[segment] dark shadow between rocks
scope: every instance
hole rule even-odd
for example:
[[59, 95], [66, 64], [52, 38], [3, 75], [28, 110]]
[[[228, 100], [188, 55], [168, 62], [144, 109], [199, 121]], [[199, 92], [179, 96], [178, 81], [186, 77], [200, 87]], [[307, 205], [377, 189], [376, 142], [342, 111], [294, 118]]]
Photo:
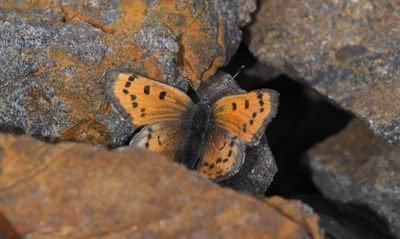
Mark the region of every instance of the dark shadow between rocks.
[[0, 133], [4, 133], [16, 135], [21, 135], [25, 134], [24, 129], [20, 127], [13, 125], [2, 125], [0, 128]]
[[352, 117], [351, 115], [336, 107], [330, 103], [323, 97], [308, 87], [283, 75], [277, 75], [275, 69], [261, 64], [252, 56], [245, 45], [242, 45], [230, 64], [226, 67], [223, 70], [233, 75], [242, 65], [246, 66], [245, 70], [235, 79], [243, 89], [248, 91], [263, 88], [273, 89], [279, 92], [280, 96], [277, 116], [272, 121], [268, 126], [266, 130], [266, 134], [272, 153], [275, 158], [278, 170], [270, 187], [267, 192], [267, 195], [278, 195], [290, 198], [296, 198], [296, 195], [308, 193], [313, 194], [319, 194], [319, 193], [312, 182], [307, 162], [303, 160], [303, 154], [316, 144], [320, 142], [343, 129]]

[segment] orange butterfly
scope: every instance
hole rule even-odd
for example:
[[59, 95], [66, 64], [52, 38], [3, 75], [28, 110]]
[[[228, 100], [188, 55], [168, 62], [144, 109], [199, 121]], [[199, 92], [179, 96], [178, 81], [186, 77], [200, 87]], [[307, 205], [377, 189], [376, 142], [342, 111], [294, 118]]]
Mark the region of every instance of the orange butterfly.
[[197, 170], [209, 178], [217, 181], [235, 174], [240, 168], [244, 162], [246, 145], [257, 145], [268, 123], [276, 115], [278, 100], [278, 93], [272, 90], [266, 89], [255, 90], [251, 92], [226, 96], [219, 99], [212, 105], [202, 102], [195, 104], [185, 93], [174, 87], [145, 77], [138, 74], [118, 71], [108, 71], [105, 76], [107, 87], [107, 93], [116, 109], [135, 126], [145, 126], [132, 138], [131, 145], [147, 148], [163, 155], [168, 159], [183, 163], [186, 167]]

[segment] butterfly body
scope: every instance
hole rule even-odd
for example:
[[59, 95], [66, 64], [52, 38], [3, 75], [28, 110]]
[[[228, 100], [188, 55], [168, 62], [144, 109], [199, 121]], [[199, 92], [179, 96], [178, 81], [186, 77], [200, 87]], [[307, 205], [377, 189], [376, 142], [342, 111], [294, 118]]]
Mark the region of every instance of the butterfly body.
[[201, 102], [192, 106], [188, 111], [183, 117], [182, 122], [182, 129], [184, 133], [183, 135], [182, 142], [175, 156], [175, 161], [179, 162], [183, 164], [187, 167], [191, 169], [195, 169], [199, 160], [202, 156], [204, 147], [207, 140], [210, 132], [215, 126], [212, 115], [212, 109], [210, 105], [206, 103]]
[[211, 105], [204, 102], [194, 103], [185, 93], [174, 87], [148, 78], [135, 73], [116, 71], [110, 71], [105, 74], [106, 84], [106, 91], [114, 106], [121, 114], [134, 125], [143, 127], [133, 138], [130, 145], [145, 148], [160, 153], [168, 159], [179, 162], [191, 169], [195, 169], [212, 180], [220, 180], [235, 174], [244, 162], [246, 145], [258, 145], [268, 123], [276, 114], [278, 98], [278, 93], [272, 90], [264, 89], [233, 95], [225, 96], [217, 100]]

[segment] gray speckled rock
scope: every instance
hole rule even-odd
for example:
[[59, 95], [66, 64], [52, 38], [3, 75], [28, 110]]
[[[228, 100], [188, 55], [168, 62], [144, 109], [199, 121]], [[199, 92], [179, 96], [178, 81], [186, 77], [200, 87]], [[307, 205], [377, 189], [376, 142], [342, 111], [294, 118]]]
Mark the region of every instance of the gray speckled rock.
[[322, 193], [326, 197], [339, 203], [340, 207], [357, 221], [363, 221], [369, 223], [371, 228], [379, 229], [384, 233], [391, 232], [396, 238], [400, 238], [400, 149], [386, 142], [383, 138], [373, 135], [364, 124], [359, 121], [354, 121], [349, 124], [347, 128], [336, 136], [334, 136], [312, 149], [308, 154], [310, 161], [314, 182]]
[[[233, 188], [237, 190], [260, 195], [264, 195], [278, 170], [274, 158], [270, 149], [265, 134], [258, 145], [246, 148], [246, 157], [243, 165], [238, 172], [238, 173], [218, 183], [219, 184]], [[207, 99], [212, 103], [223, 96], [228, 95], [233, 93], [244, 92], [237, 84], [230, 75], [220, 71], [215, 75], [204, 83], [199, 89], [199, 94], [202, 99]]]
[[251, 52], [262, 62], [273, 66], [289, 76], [307, 83], [319, 92], [337, 104], [356, 115], [369, 125], [377, 135], [381, 135], [396, 145], [400, 145], [400, 6], [400, 2], [396, 0], [368, 1], [369, 0], [349, 1], [345, 0], [331, 1], [313, 0], [309, 1], [283, 0], [274, 0], [270, 1], [262, 1], [254, 23], [249, 28], [250, 33], [249, 44]]
[[216, 70], [227, 62], [237, 49], [241, 39], [240, 27], [249, 21], [249, 13], [255, 9], [255, 0], [219, 1], [202, 0], [190, 3], [183, 1], [166, 2], [152, 1], [90, 1], [86, 3], [72, 0], [64, 0], [59, 3], [48, 2], [16, 1], [0, 2], [0, 131], [30, 135], [50, 141], [79, 141], [112, 146], [122, 145], [135, 130], [112, 107], [104, 95], [103, 73], [112, 69], [125, 69], [139, 72], [146, 76], [167, 82], [185, 90], [188, 82], [180, 75], [187, 75], [195, 85], [213, 75]]
[[[1, 131], [26, 134], [52, 141], [66, 139], [105, 144], [118, 144], [132, 132], [133, 128], [125, 122], [119, 120], [120, 116], [111, 111], [105, 113], [103, 91], [100, 80], [94, 69], [99, 66], [109, 52], [113, 50], [113, 46], [103, 41], [104, 33], [84, 22], [75, 22], [59, 24], [53, 22], [62, 22], [63, 16], [50, 10], [46, 11], [39, 10], [28, 13], [2, 10], [3, 16], [0, 20], [0, 125]], [[113, 127], [119, 128], [113, 132], [109, 129]]]

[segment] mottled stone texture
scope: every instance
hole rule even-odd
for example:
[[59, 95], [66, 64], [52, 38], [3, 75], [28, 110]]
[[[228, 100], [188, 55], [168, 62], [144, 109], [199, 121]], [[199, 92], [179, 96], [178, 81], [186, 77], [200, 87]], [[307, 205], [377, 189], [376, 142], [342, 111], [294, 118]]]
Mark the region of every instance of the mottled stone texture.
[[22, 238], [96, 238], [108, 239], [127, 238], [268, 238], [274, 239], [285, 238], [324, 238], [318, 226], [318, 218], [309, 207], [298, 201], [290, 201], [277, 197], [261, 199], [237, 193], [229, 189], [219, 187], [195, 172], [187, 170], [181, 165], [170, 162], [151, 152], [137, 148], [121, 148], [111, 151], [82, 144], [72, 143], [47, 144], [27, 137], [18, 137], [0, 134], [0, 146], [3, 152], [1, 161], [0, 182], [0, 235], [11, 235], [15, 232]]
[[368, 124], [375, 134], [384, 136], [388, 141], [400, 146], [400, 6], [400, 2], [396, 0], [371, 1], [367, 0], [350, 1], [346, 0], [329, 1], [317, 0], [304, 1], [290, 0], [259, 1], [261, 5], [256, 15], [254, 23], [249, 28], [250, 37], [248, 41], [251, 51], [260, 61], [278, 68], [281, 72], [301, 81], [305, 82], [338, 105], [351, 112]]
[[313, 180], [317, 187], [326, 197], [335, 201], [339, 204], [339, 208], [346, 212], [358, 222], [369, 223], [371, 228], [379, 229], [384, 233], [390, 233], [400, 239], [400, 149], [386, 142], [384, 139], [372, 134], [365, 125], [358, 121], [352, 121], [344, 131], [334, 136], [312, 149], [308, 154], [313, 175]]
[[241, 32], [239, 27], [245, 25], [250, 19], [250, 13], [255, 10], [255, 0], [243, 0], [229, 1], [225, 0], [173, 1], [118, 0], [82, 1], [67, 0], [59, 1], [19, 1], [0, 1], [0, 131], [26, 134], [50, 141], [59, 141], [72, 140], [112, 146], [121, 145], [132, 133], [135, 129], [126, 122], [121, 120], [119, 115], [110, 105], [104, 95], [103, 75], [105, 71], [113, 69], [133, 70], [152, 78], [167, 82], [183, 89], [187, 88], [187, 81], [181, 76], [188, 76], [195, 86], [212, 75], [218, 68], [227, 63], [236, 50], [241, 40]]

